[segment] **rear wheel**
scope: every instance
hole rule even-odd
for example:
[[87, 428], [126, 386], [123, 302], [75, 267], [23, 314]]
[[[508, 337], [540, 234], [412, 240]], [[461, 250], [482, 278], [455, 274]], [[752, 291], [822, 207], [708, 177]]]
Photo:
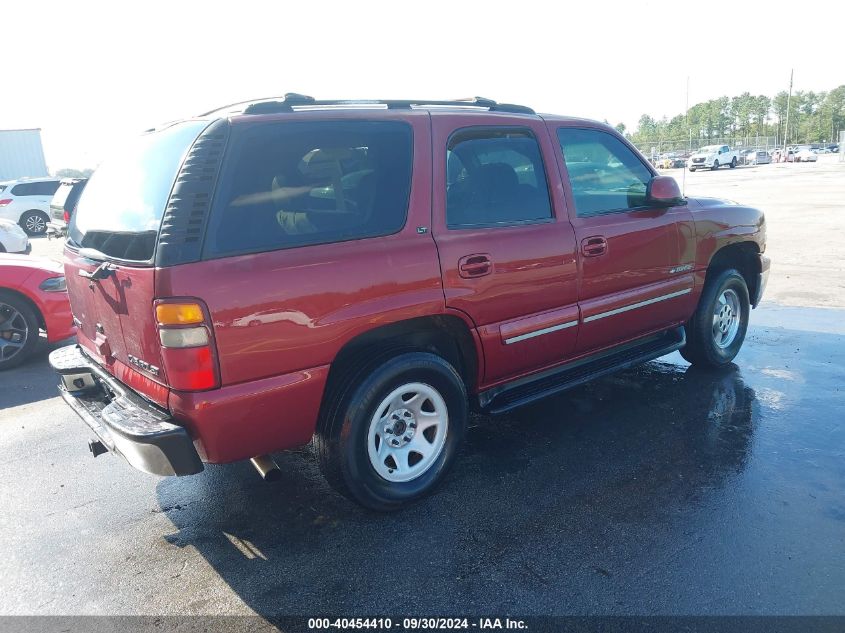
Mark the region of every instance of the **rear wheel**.
[[48, 216], [42, 212], [37, 210], [31, 210], [24, 213], [20, 219], [19, 224], [28, 235], [40, 235], [45, 233], [47, 228]]
[[0, 291], [0, 370], [10, 369], [22, 363], [32, 354], [39, 340], [39, 322], [36, 314], [27, 302], [12, 293]]
[[371, 509], [384, 511], [397, 509], [430, 493], [440, 482], [455, 459], [467, 425], [468, 405], [465, 387], [455, 368], [439, 356], [425, 352], [406, 352], [383, 356], [349, 368], [331, 391], [315, 439], [315, 446], [323, 475], [336, 490]]
[[730, 164], [730, 168], [733, 169], [737, 166], [737, 158], [735, 157], [733, 157]]
[[750, 309], [749, 293], [744, 278], [736, 269], [729, 269], [720, 273], [705, 284], [696, 312], [685, 327], [687, 339], [686, 346], [680, 350], [682, 356], [689, 362], [695, 365], [710, 367], [719, 367], [730, 363], [740, 350], [746, 334]]
[[717, 160], [716, 159], [711, 167], [711, 170], [717, 170], [720, 166], [718, 159]]

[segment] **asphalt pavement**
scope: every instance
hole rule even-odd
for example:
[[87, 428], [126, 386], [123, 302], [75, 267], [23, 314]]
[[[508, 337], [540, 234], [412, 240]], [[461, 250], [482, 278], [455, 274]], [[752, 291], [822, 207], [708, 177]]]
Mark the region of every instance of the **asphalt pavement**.
[[753, 313], [749, 337], [735, 364], [720, 373], [691, 370], [677, 353], [501, 417], [474, 416], [463, 454], [445, 483], [432, 497], [396, 515], [370, 514], [333, 492], [323, 481], [309, 449], [279, 455], [281, 482], [263, 483], [248, 464], [212, 466], [196, 477], [161, 479], [134, 471], [111, 454], [93, 459], [87, 451], [87, 430], [58, 397], [45, 353], [0, 380], [0, 614], [160, 614], [361, 615], [504, 614], [845, 614], [845, 393], [845, 310], [764, 306]]
[[[93, 459], [87, 450], [88, 430], [57, 396], [56, 381], [46, 362], [47, 346], [26, 365], [0, 375], [0, 614], [251, 615], [523, 615], [845, 615], [845, 267], [841, 249], [845, 164], [820, 160], [818, 164], [776, 165], [690, 174], [672, 170], [689, 194], [728, 197], [763, 208], [767, 215], [772, 273], [764, 304], [752, 313], [748, 338], [734, 365], [721, 372], [696, 371], [675, 354], [503, 416], [473, 417], [462, 457], [435, 495], [397, 515], [371, 514], [336, 494], [324, 483], [309, 449], [279, 455], [281, 482], [264, 483], [247, 463], [209, 467], [197, 477], [161, 479], [137, 472], [110, 454]], [[59, 243], [36, 238], [32, 255], [59, 256]], [[2, 631], [29, 624], [37, 631], [42, 621], [0, 621]]]

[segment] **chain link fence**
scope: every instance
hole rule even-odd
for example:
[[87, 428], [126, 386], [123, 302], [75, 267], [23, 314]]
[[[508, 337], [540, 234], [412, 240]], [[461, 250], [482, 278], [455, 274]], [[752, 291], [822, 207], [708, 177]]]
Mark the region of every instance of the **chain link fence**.
[[635, 144], [641, 153], [649, 159], [656, 160], [668, 157], [687, 157], [702, 147], [713, 145], [727, 145], [732, 149], [739, 151], [747, 149], [771, 151], [779, 146], [779, 139], [775, 136], [752, 136], [748, 137], [725, 137], [706, 139], [671, 139]]

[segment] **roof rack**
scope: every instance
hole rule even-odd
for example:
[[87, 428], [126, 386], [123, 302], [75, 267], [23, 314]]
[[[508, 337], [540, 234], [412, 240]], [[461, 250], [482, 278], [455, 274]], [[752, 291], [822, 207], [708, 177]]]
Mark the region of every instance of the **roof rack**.
[[285, 112], [292, 112], [296, 108], [317, 108], [322, 106], [351, 107], [383, 106], [389, 109], [410, 109], [414, 107], [462, 107], [483, 108], [493, 112], [503, 112], [527, 114], [535, 114], [534, 110], [526, 106], [511, 104], [499, 103], [493, 100], [481, 97], [452, 100], [383, 100], [379, 99], [371, 100], [318, 100], [312, 97], [296, 93], [286, 93], [281, 99], [274, 97], [264, 99], [247, 101], [231, 104], [200, 115], [206, 116], [228, 110], [237, 106], [244, 106], [242, 114], [251, 114]]

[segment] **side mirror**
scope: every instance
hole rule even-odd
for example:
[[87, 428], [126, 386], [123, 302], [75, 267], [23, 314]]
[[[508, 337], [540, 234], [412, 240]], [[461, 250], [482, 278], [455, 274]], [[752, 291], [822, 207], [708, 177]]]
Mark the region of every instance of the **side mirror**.
[[665, 207], [669, 207], [679, 205], [685, 202], [677, 182], [672, 176], [654, 176], [648, 184], [646, 192], [646, 202], [651, 205]]

